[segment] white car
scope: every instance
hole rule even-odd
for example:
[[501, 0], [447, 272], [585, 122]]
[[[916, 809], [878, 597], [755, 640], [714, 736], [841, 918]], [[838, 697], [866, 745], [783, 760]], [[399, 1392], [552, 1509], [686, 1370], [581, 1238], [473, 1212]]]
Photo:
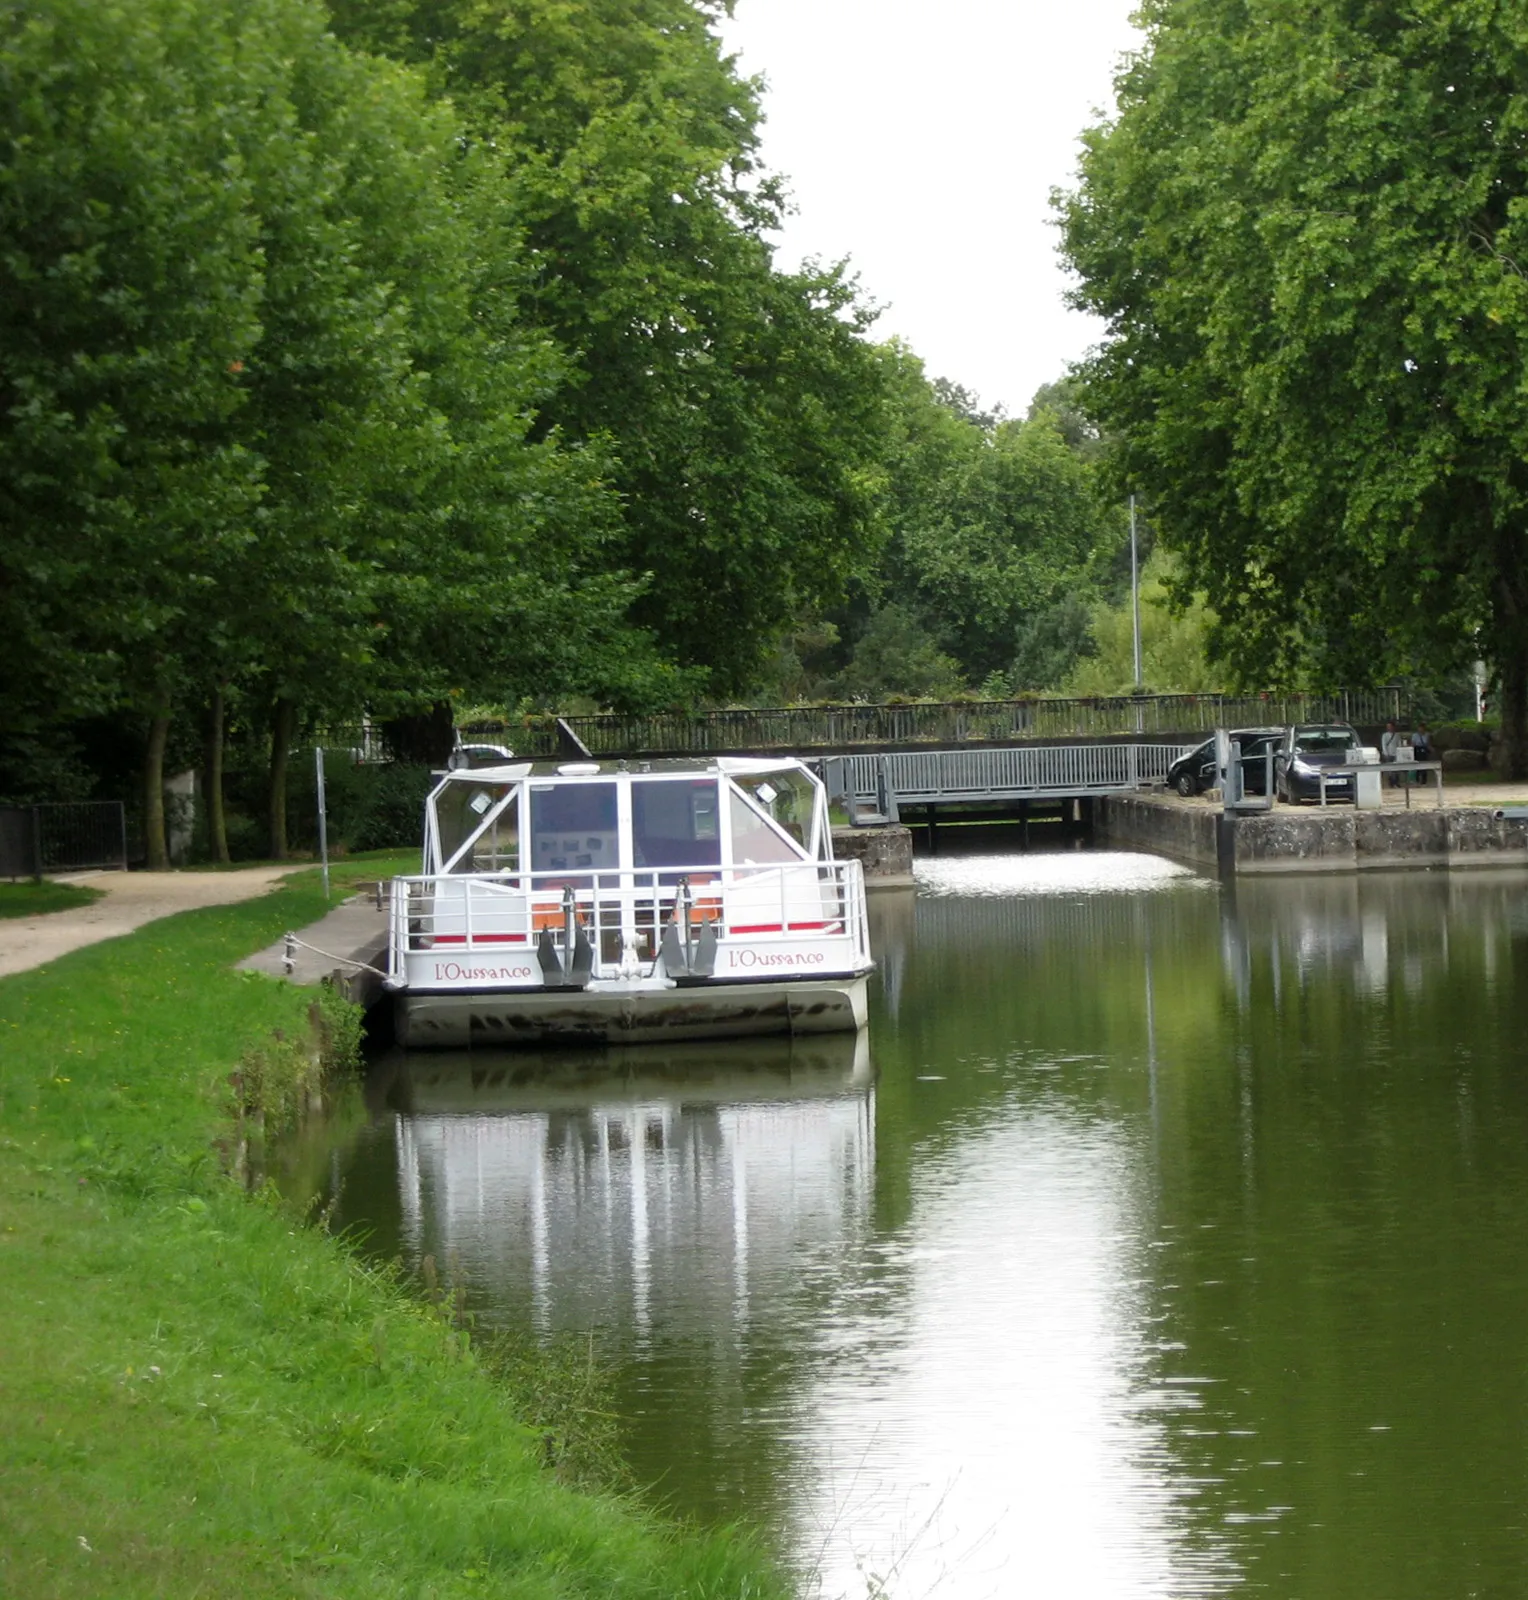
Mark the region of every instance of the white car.
[[453, 771], [495, 766], [514, 761], [514, 752], [509, 748], [499, 744], [485, 743], [457, 744], [448, 760], [448, 768]]

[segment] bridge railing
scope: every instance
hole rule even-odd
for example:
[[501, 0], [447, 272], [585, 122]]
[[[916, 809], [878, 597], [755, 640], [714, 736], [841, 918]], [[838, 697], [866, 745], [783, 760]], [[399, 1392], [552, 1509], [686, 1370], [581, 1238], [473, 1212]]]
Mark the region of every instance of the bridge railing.
[[[1321, 695], [1276, 693], [1169, 695], [1105, 697], [1031, 697], [1022, 699], [902, 704], [851, 704], [714, 710], [691, 716], [677, 713], [646, 716], [606, 714], [567, 717], [564, 721], [593, 756], [714, 754], [780, 751], [815, 753], [927, 745], [937, 747], [995, 744], [1024, 740], [1160, 735], [1206, 735], [1215, 728], [1330, 721], [1371, 725], [1409, 717], [1409, 692], [1392, 687]], [[553, 718], [504, 729], [503, 736], [526, 758], [563, 753]]]
[[1162, 780], [1172, 762], [1194, 746], [1166, 743], [1112, 743], [1080, 745], [1038, 745], [992, 749], [969, 748], [951, 751], [900, 751], [881, 754], [850, 754], [824, 762], [830, 796], [889, 815], [902, 805], [968, 802], [995, 799], [1096, 794], [1127, 790]]

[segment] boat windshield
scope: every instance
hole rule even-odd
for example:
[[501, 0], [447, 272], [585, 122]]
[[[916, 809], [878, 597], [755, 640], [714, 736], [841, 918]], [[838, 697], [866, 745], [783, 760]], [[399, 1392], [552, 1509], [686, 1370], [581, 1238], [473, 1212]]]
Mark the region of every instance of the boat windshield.
[[468, 873], [502, 872], [519, 870], [518, 803], [512, 797], [518, 785], [453, 782], [435, 797], [434, 806], [441, 867], [451, 862], [450, 871]]
[[760, 775], [734, 776], [731, 781], [743, 792], [808, 854], [812, 854], [816, 788], [804, 773], [787, 770]]
[[565, 876], [633, 870], [658, 874], [659, 881], [670, 885], [685, 873], [712, 874], [728, 864], [760, 866], [815, 860], [824, 847], [824, 809], [817, 785], [807, 773], [776, 767], [762, 773], [685, 773], [516, 775], [493, 782], [488, 773], [456, 772], [431, 795], [426, 824], [427, 872], [509, 875], [525, 872]]
[[792, 862], [803, 859], [804, 850], [776, 828], [738, 792], [729, 793], [729, 803], [732, 839], [732, 859], [735, 865], [761, 865]]
[[633, 863], [637, 868], [670, 867], [719, 867], [721, 859], [717, 780], [713, 778], [690, 780], [638, 779], [631, 783]]
[[620, 866], [617, 786], [614, 782], [534, 783], [529, 784], [530, 810], [530, 868], [537, 872], [576, 869], [608, 869]]

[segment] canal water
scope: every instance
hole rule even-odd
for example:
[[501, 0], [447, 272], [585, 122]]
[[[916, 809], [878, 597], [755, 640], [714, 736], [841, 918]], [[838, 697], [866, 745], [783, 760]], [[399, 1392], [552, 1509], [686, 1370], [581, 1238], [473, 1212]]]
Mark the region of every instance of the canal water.
[[377, 1063], [363, 1118], [329, 1152], [338, 1226], [355, 1226], [379, 1254], [447, 1265], [484, 1321], [545, 1332], [590, 1329], [612, 1370], [629, 1458], [659, 1498], [687, 1515], [760, 1527], [813, 1597], [1181, 1597], [1244, 1594], [1323, 1600], [1528, 1594], [1528, 874], [1488, 872], [1294, 878], [1223, 886], [1149, 855], [1080, 851], [922, 861], [917, 891], [873, 896], [876, 984], [865, 1038], [685, 1048], [656, 1054], [415, 1056]]

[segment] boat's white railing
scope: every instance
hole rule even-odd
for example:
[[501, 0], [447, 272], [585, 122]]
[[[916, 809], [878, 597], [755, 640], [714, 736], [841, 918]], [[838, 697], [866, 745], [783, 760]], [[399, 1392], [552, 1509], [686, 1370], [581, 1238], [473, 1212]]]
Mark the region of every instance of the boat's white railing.
[[436, 874], [392, 879], [389, 929], [390, 973], [399, 979], [406, 974], [408, 955], [425, 952], [534, 953], [544, 931], [559, 955], [566, 956], [570, 932], [580, 929], [593, 947], [596, 973], [612, 974], [634, 958], [645, 975], [652, 970], [664, 928], [670, 924], [693, 940], [708, 925], [719, 939], [760, 943], [808, 942], [825, 938], [849, 941], [856, 967], [870, 960], [863, 874], [858, 860], [718, 867], [711, 865], [632, 869], [520, 871], [491, 874]]

